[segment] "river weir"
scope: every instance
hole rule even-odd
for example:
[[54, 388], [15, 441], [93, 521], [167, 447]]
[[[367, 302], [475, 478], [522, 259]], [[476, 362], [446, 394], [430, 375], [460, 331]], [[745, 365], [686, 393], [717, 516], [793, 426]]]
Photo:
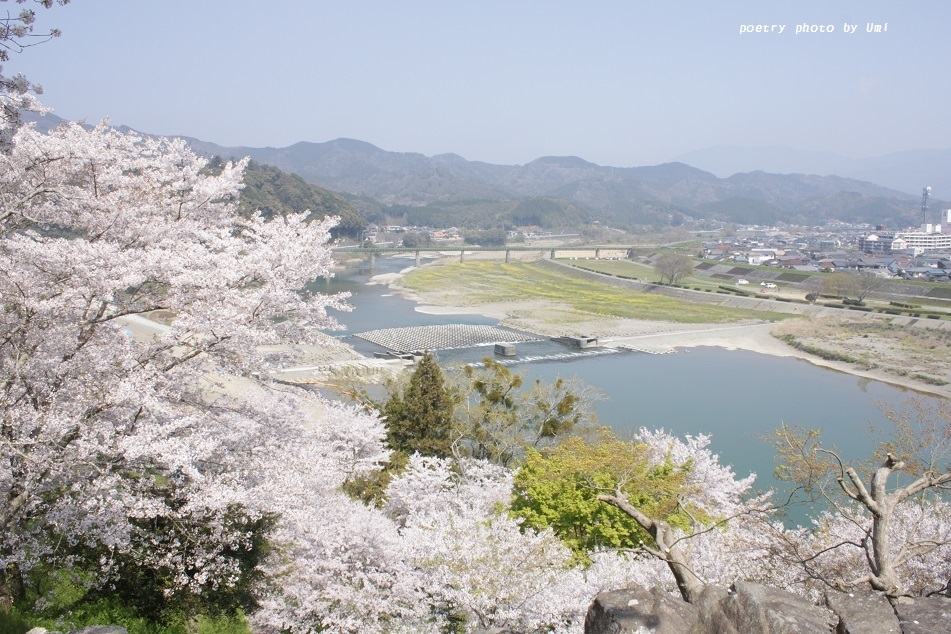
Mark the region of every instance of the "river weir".
[[[508, 366], [512, 366], [531, 363], [565, 361], [573, 361], [592, 357], [618, 353], [624, 350], [617, 348], [597, 348], [595, 349], [588, 349], [583, 351], [525, 356], [517, 358], [497, 360], [498, 365]], [[466, 364], [478, 368], [485, 367], [485, 362], [475, 362]]]
[[395, 352], [405, 352], [448, 350], [491, 345], [502, 343], [515, 343], [541, 341], [536, 335], [493, 326], [460, 324], [448, 324], [381, 329], [355, 334], [356, 337]]

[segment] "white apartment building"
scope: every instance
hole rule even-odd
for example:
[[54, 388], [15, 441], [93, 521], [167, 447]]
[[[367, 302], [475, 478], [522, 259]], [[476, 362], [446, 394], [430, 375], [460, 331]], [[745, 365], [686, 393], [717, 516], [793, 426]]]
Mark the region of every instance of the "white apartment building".
[[859, 249], [867, 253], [878, 254], [906, 253], [912, 255], [918, 255], [930, 251], [944, 251], [951, 250], [951, 210], [946, 210], [944, 222], [938, 225], [924, 224], [919, 231], [897, 232], [880, 232], [872, 233], [860, 238], [858, 242]]

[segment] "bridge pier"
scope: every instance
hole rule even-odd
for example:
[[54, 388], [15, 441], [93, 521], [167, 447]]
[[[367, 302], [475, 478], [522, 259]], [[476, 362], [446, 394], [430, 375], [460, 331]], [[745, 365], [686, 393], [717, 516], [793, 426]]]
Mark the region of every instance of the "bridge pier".
[[369, 264], [369, 268], [371, 271], [375, 269], [375, 253], [371, 251], [370, 254]]
[[505, 263], [508, 264], [510, 263], [510, 250], [507, 249], [505, 252]]
[[553, 261], [554, 260], [556, 256], [555, 254], [555, 250], [556, 249], [552, 248], [550, 253], [550, 257]]
[[421, 263], [420, 255], [420, 251], [416, 249], [415, 254], [415, 267], [419, 268]]
[[462, 250], [460, 252], [460, 263], [465, 263], [465, 252], [466, 251]]
[[601, 257], [601, 249], [596, 249], [595, 252], [595, 257], [596, 259], [600, 259]]

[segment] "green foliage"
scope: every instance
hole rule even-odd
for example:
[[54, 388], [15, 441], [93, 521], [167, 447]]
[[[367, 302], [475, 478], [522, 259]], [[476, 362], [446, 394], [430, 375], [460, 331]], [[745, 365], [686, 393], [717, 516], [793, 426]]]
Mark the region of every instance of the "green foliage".
[[392, 395], [382, 408], [386, 419], [388, 445], [394, 450], [410, 455], [417, 452], [426, 456], [447, 457], [451, 455], [451, 430], [455, 401], [447, 385], [441, 369], [432, 354], [427, 353], [417, 364], [405, 389]]
[[780, 338], [789, 345], [797, 349], [826, 360], [857, 364], [862, 362], [862, 360], [852, 356], [801, 342], [792, 335], [787, 334]]
[[[138, 613], [155, 620], [165, 620], [169, 614], [183, 614], [190, 616], [203, 613], [215, 615], [231, 614], [240, 609], [253, 610], [257, 604], [256, 591], [264, 576], [259, 567], [269, 548], [267, 538], [278, 519], [274, 515], [250, 516], [239, 507], [233, 507], [222, 520], [229, 529], [245, 536], [244, 540], [224, 546], [215, 556], [234, 562], [240, 571], [234, 585], [214, 587], [205, 586], [199, 594], [176, 592], [169, 594], [168, 590], [178, 590], [173, 568], [143, 568], [133, 559], [117, 558], [119, 582], [114, 592], [126, 604], [134, 607]], [[218, 529], [211, 518], [196, 517], [187, 522], [157, 521], [142, 529], [142, 539], [157, 548], [181, 551], [181, 556], [187, 558], [192, 556], [188, 549], [198, 546], [204, 538], [211, 540]]]
[[590, 211], [578, 203], [562, 199], [550, 198], [531, 198], [520, 201], [511, 213], [512, 223], [517, 226], [538, 226], [548, 228], [552, 227], [586, 225], [590, 223], [592, 215]]
[[14, 610], [8, 613], [0, 609], [0, 634], [22, 634], [30, 630], [34, 626], [32, 621], [28, 620], [25, 616]]
[[463, 239], [466, 244], [486, 246], [505, 246], [507, 239], [507, 232], [502, 229], [490, 229], [486, 230], [467, 230], [464, 234]]
[[243, 634], [249, 634], [250, 630], [241, 610], [214, 615], [189, 615], [182, 611], [167, 611], [159, 617], [145, 615], [134, 605], [123, 599], [121, 584], [111, 591], [92, 590], [89, 586], [92, 575], [75, 568], [65, 569], [35, 569], [27, 581], [27, 592], [6, 614], [0, 609], [0, 634], [20, 634], [34, 627], [43, 627], [50, 630], [66, 631], [90, 625], [118, 625], [128, 630], [130, 634]]
[[563, 228], [567, 226], [584, 226], [589, 224], [592, 217], [590, 210], [581, 203], [556, 198], [506, 199], [486, 199], [457, 197], [453, 200], [430, 200], [424, 205], [392, 205], [383, 210], [388, 217], [402, 218], [405, 223], [410, 225], [440, 227], [466, 227], [474, 229], [485, 229], [493, 227], [538, 226], [546, 228]]
[[948, 381], [938, 378], [917, 373], [913, 375], [913, 379], [914, 378], [928, 384], [937, 386], [941, 386], [948, 385]]
[[421, 247], [428, 247], [433, 245], [433, 238], [428, 233], [416, 232], [408, 232], [403, 235], [402, 243], [404, 247], [412, 248]]
[[597, 499], [598, 493], [613, 492], [618, 488], [630, 496], [629, 501], [649, 516], [661, 518], [676, 526], [686, 525], [687, 518], [677, 505], [678, 494], [689, 472], [689, 465], [677, 467], [670, 463], [652, 465], [648, 462], [646, 447], [637, 443], [620, 440], [607, 429], [601, 429], [593, 443], [576, 436], [567, 439], [554, 448], [543, 451], [530, 451], [515, 476], [512, 514], [525, 520], [524, 526], [540, 530], [550, 527], [574, 553], [578, 561], [587, 562], [591, 551], [598, 548], [635, 548], [642, 542], [652, 543], [651, 537], [630, 517], [615, 507]]
[[511, 508], [512, 514], [525, 520], [523, 526], [537, 530], [552, 529], [581, 562], [589, 562], [589, 552], [597, 548], [619, 548], [634, 547], [648, 536], [634, 520], [615, 507], [599, 501], [592, 486], [608, 486], [612, 483], [605, 474], [582, 475], [576, 472], [557, 474], [563, 466], [543, 457], [539, 452], [532, 450], [527, 456], [515, 479], [515, 494]]
[[[788, 213], [776, 206], [757, 200], [746, 198], [733, 197], [699, 205], [699, 209], [703, 212], [706, 217], [720, 217], [727, 218], [732, 222], [742, 224], [764, 223], [769, 224], [786, 217]], [[735, 228], [729, 233], [724, 235], [735, 235]]]
[[[74, 545], [62, 541], [57, 561], [69, 561], [69, 569], [51, 562], [48, 568], [32, 570], [16, 585], [24, 589], [14, 594], [29, 606], [39, 601], [49, 609], [51, 617], [61, 614], [79, 615], [84, 610], [122, 612], [150, 623], [167, 623], [194, 618], [201, 614], [222, 617], [257, 608], [257, 594], [264, 576], [259, 566], [269, 550], [268, 538], [276, 522], [277, 516], [250, 514], [240, 505], [233, 505], [224, 512], [208, 515], [200, 511], [174, 516], [134, 520], [128, 549], [116, 550], [104, 545]], [[213, 580], [184, 587], [180, 578], [182, 563], [186, 575], [197, 576], [203, 568], [202, 562], [211, 558], [225, 562], [233, 569], [233, 576], [227, 583], [215, 584]], [[179, 508], [186, 502], [175, 487], [179, 477], [148, 478], [169, 508]], [[229, 542], [219, 541], [220, 532], [240, 536]], [[168, 559], [148, 557], [153, 552], [169, 553]], [[109, 561], [109, 570], [103, 575], [101, 561]], [[209, 543], [218, 545], [214, 550], [207, 547]]]
[[[309, 211], [317, 218], [323, 218], [331, 215], [340, 217], [340, 223], [331, 232], [336, 236], [344, 235], [356, 238], [366, 228], [367, 222], [346, 200], [326, 190], [306, 182], [298, 175], [285, 172], [273, 166], [250, 161], [244, 173], [244, 188], [241, 192], [238, 207], [241, 215], [248, 216], [259, 210], [266, 218]], [[224, 162], [220, 157], [214, 157], [207, 168], [213, 172], [219, 171]]]
[[503, 465], [509, 465], [521, 458], [528, 448], [551, 444], [573, 432], [578, 427], [595, 420], [589, 409], [592, 399], [585, 399], [582, 393], [584, 387], [561, 378], [547, 384], [538, 380], [526, 387], [523, 377], [490, 357], [483, 360], [483, 368], [465, 367], [458, 391], [466, 395], [456, 412], [455, 423], [456, 444], [459, 451], [475, 458], [488, 460]]
[[386, 491], [393, 478], [403, 473], [408, 463], [409, 456], [405, 452], [395, 451], [390, 454], [390, 459], [378, 470], [353, 476], [342, 485], [342, 491], [355, 500], [361, 501], [366, 505], [381, 508], [386, 499]]

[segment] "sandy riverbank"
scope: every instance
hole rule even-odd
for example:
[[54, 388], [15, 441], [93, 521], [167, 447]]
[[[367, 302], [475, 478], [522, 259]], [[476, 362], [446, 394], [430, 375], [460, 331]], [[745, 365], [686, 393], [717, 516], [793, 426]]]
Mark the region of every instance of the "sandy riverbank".
[[577, 312], [557, 303], [532, 299], [515, 303], [475, 304], [458, 307], [458, 296], [414, 292], [401, 287], [399, 283], [406, 271], [375, 276], [371, 283], [384, 284], [405, 297], [418, 303], [416, 311], [437, 314], [476, 314], [498, 319], [502, 325], [548, 337], [568, 334], [598, 337], [602, 344], [660, 351], [705, 346], [713, 346], [731, 350], [743, 350], [770, 355], [803, 359], [815, 365], [917, 391], [951, 398], [951, 386], [928, 385], [909, 377], [897, 375], [882, 368], [865, 369], [852, 363], [823, 359], [790, 346], [772, 334], [778, 323], [763, 321], [748, 321], [731, 324], [694, 324], [614, 318]]

